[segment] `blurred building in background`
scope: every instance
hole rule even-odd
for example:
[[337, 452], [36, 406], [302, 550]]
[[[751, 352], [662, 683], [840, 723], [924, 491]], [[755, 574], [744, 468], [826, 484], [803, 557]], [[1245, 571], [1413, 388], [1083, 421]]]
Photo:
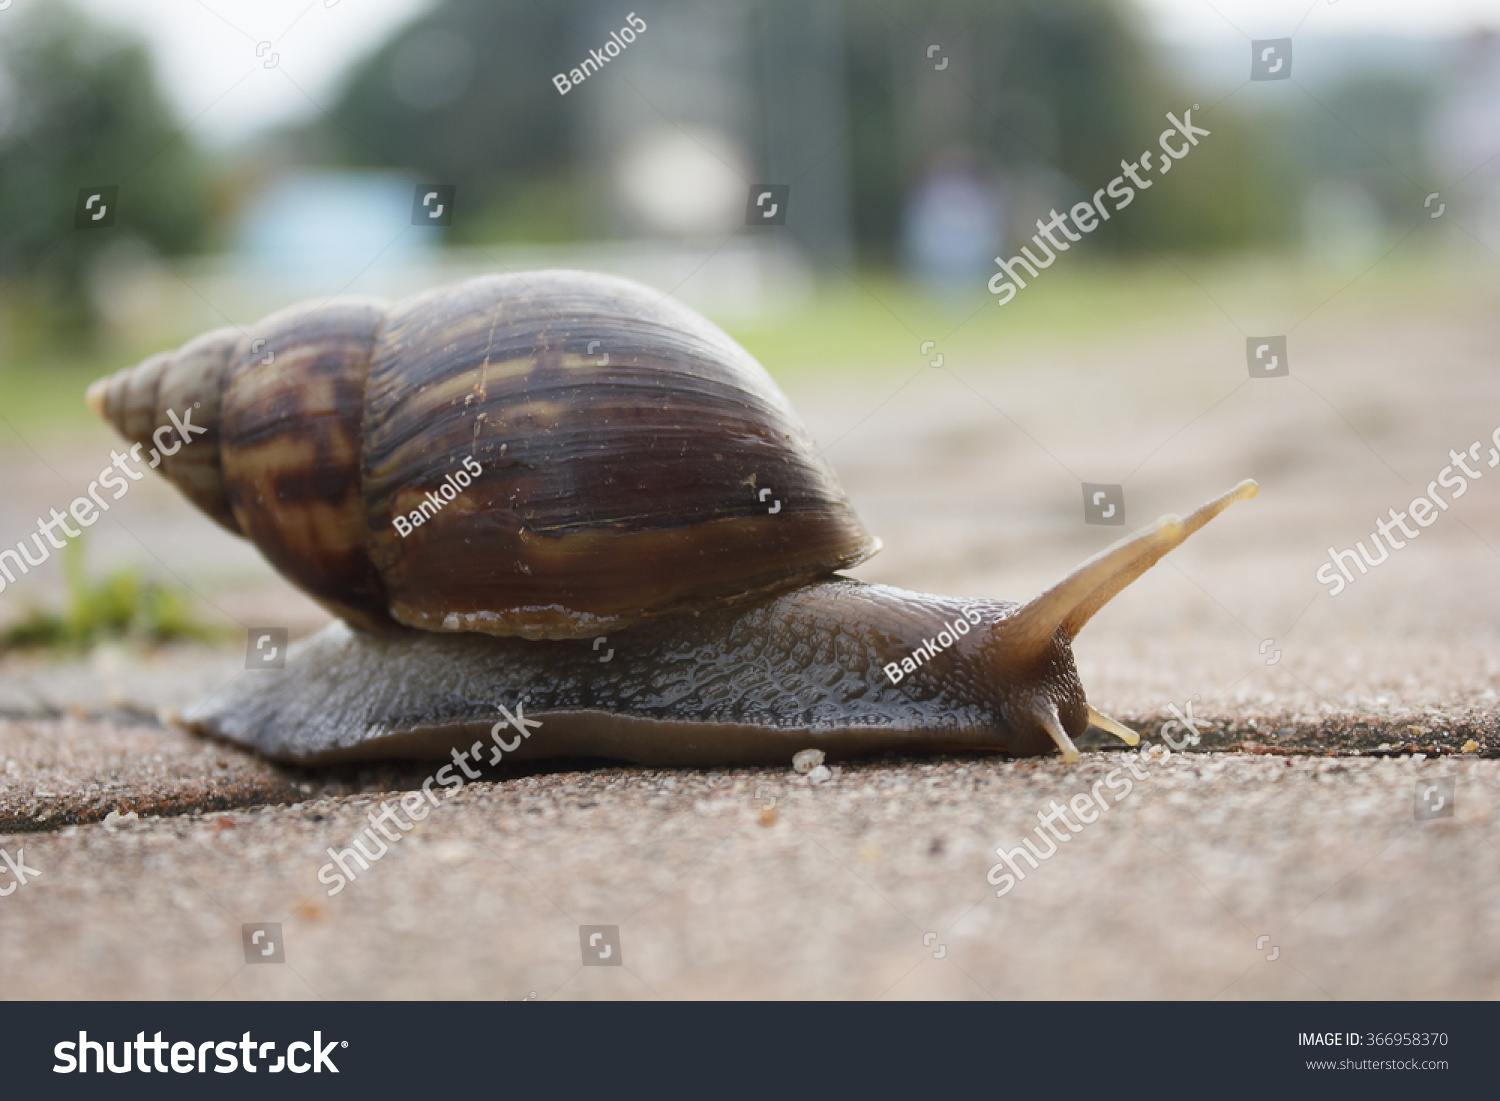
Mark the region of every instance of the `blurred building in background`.
[[1470, 222], [1481, 244], [1500, 257], [1500, 35], [1482, 31], [1452, 46], [1452, 63], [1444, 67], [1443, 93], [1433, 119], [1432, 144], [1440, 181], [1458, 181], [1452, 197], [1468, 210]]
[[308, 273], [320, 279], [337, 277], [372, 264], [402, 264], [432, 250], [440, 243], [431, 233], [410, 234], [401, 227], [410, 223], [413, 193], [412, 181], [399, 172], [292, 169], [272, 178], [264, 189], [252, 195], [238, 217], [231, 249], [246, 265], [274, 278], [297, 278]]
[[985, 170], [972, 150], [957, 148], [936, 157], [909, 192], [904, 213], [903, 257], [906, 269], [929, 286], [940, 290], [973, 285], [976, 280], [988, 279], [996, 252], [1008, 245], [1002, 187], [993, 173]]

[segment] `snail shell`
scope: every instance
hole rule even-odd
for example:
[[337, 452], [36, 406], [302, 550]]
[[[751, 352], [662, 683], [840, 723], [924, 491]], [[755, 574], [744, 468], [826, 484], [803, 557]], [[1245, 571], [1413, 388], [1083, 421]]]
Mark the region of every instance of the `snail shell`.
[[95, 384], [88, 400], [126, 439], [144, 444], [172, 411], [188, 409], [209, 433], [162, 462], [162, 471], [193, 503], [225, 527], [250, 539], [277, 569], [338, 617], [368, 632], [397, 628], [557, 639], [591, 637], [663, 614], [710, 607], [782, 591], [866, 559], [877, 550], [804, 426], [763, 368], [723, 332], [688, 308], [630, 281], [581, 271], [485, 276], [396, 302], [339, 299], [275, 313], [246, 331], [219, 330]]

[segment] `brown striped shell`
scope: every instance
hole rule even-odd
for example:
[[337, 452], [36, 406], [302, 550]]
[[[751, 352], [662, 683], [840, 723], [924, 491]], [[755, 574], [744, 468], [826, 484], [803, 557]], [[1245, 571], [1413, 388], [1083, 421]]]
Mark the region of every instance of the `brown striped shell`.
[[571, 270], [485, 276], [396, 302], [342, 299], [284, 309], [243, 332], [220, 329], [93, 385], [89, 401], [126, 439], [148, 446], [153, 433], [192, 406], [192, 420], [209, 431], [161, 462], [161, 469], [198, 508], [256, 544], [277, 569], [350, 625], [373, 631], [394, 626], [539, 638], [585, 638], [661, 614], [698, 609], [784, 590], [865, 559], [877, 550], [810, 436], [765, 370], [722, 331], [682, 305], [632, 281]]

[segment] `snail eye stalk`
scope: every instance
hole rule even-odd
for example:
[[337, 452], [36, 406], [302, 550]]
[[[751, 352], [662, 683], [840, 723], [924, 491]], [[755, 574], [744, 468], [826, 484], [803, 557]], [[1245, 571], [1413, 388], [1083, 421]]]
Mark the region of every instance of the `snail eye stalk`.
[[1231, 490], [1205, 503], [1186, 517], [1164, 516], [1154, 525], [1107, 548], [1085, 562], [997, 626], [995, 641], [1012, 661], [1044, 654], [1059, 630], [1064, 631], [1071, 642], [1097, 611], [1149, 568], [1235, 502], [1256, 496], [1258, 483], [1247, 479]]

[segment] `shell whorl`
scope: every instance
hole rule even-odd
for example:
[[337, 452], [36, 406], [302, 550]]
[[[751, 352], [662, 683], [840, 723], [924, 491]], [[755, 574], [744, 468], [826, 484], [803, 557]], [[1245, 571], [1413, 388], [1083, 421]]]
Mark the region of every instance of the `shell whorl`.
[[201, 335], [173, 353], [159, 354], [95, 383], [88, 390], [87, 401], [96, 414], [111, 424], [129, 442], [150, 449], [153, 430], [170, 424], [169, 411], [184, 414], [191, 409], [193, 422], [207, 432], [161, 461], [160, 470], [201, 510], [233, 533], [242, 534], [226, 498], [219, 444], [219, 417], [223, 377], [240, 332], [227, 327]]
[[362, 459], [365, 389], [374, 345], [387, 309], [382, 301], [349, 299], [289, 308], [260, 321], [237, 343], [224, 376], [220, 436], [226, 498], [240, 529], [278, 569], [336, 615], [365, 630], [392, 630], [384, 585], [370, 557], [362, 487]]
[[139, 440], [167, 420], [167, 398], [200, 402], [196, 417], [213, 432], [180, 453], [209, 452], [163, 470], [203, 511], [255, 542], [277, 568], [351, 625], [372, 631], [395, 626], [540, 638], [587, 638], [658, 614], [695, 609], [782, 590], [865, 559], [880, 545], [866, 533], [813, 441], [763, 367], [721, 331], [688, 308], [630, 281], [581, 272], [553, 271], [472, 279], [394, 304], [342, 299], [284, 310], [243, 333], [223, 329], [94, 385], [89, 402], [129, 439]]

